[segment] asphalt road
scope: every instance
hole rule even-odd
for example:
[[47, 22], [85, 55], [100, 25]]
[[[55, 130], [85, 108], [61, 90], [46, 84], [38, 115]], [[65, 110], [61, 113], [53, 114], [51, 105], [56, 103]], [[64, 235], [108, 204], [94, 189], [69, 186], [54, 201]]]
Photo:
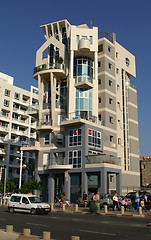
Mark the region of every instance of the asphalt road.
[[95, 216], [88, 214], [79, 214], [51, 213], [48, 215], [32, 215], [24, 213], [9, 213], [6, 207], [0, 207], [0, 228], [5, 229], [7, 224], [11, 224], [14, 225], [14, 231], [22, 233], [23, 228], [30, 228], [33, 235], [42, 236], [43, 231], [51, 231], [51, 238], [57, 240], [70, 240], [72, 236], [80, 236], [80, 240], [126, 240], [124, 239], [132, 240], [139, 239], [150, 240], [151, 238], [151, 222], [151, 218], [124, 217], [106, 216]]

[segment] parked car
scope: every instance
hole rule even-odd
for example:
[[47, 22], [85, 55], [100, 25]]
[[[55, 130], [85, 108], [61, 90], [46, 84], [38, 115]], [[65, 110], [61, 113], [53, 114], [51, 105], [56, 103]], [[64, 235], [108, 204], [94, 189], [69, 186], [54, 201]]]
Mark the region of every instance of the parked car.
[[41, 203], [43, 202], [35, 195], [29, 194], [12, 194], [8, 205], [8, 209], [10, 213], [17, 212], [26, 212], [30, 213], [34, 215], [35, 214], [47, 214], [49, 213], [51, 209], [49, 204], [45, 203]]
[[[126, 195], [124, 196], [127, 198], [131, 200], [132, 204], [135, 204], [135, 199], [136, 191], [132, 191], [134, 192], [130, 192]], [[151, 194], [147, 191], [143, 190], [139, 190], [139, 195], [142, 196], [140, 199], [144, 198], [145, 192], [147, 195], [148, 196]]]
[[[101, 208], [105, 206], [106, 205], [109, 207], [107, 208], [112, 208], [113, 206], [113, 196], [109, 194], [105, 194], [104, 196], [100, 196], [100, 206]], [[131, 206], [132, 204], [131, 200], [123, 196], [118, 196], [119, 202], [119, 208], [121, 208], [122, 204], [123, 197], [125, 200], [125, 206], [126, 208]]]

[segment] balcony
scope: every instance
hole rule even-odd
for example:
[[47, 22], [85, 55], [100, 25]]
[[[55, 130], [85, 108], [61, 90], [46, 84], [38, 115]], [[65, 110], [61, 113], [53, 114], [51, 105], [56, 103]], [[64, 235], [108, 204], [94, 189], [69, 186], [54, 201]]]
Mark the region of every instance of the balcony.
[[97, 164], [104, 163], [116, 165], [121, 166], [121, 159], [116, 157], [112, 157], [108, 155], [88, 155], [90, 156], [86, 156], [86, 160], [85, 163], [88, 164]]
[[89, 112], [87, 111], [78, 111], [71, 113], [67, 115], [61, 116], [61, 125], [68, 125], [73, 124], [73, 120], [76, 123], [82, 122], [80, 123], [85, 123], [85, 121], [91, 122], [97, 124], [104, 126], [105, 126], [105, 121], [101, 120], [102, 121], [98, 120], [98, 118], [97, 117], [87, 113]]
[[52, 130], [53, 129], [52, 124], [52, 120], [50, 119], [51, 120], [42, 119], [38, 121], [37, 126], [37, 130], [44, 130], [47, 129], [45, 130], [50, 129]]
[[36, 78], [38, 72], [43, 71], [43, 73], [47, 74], [46, 73], [48, 72], [49, 74], [50, 71], [54, 73], [56, 76], [61, 77], [66, 77], [65, 70], [65, 65], [63, 64], [56, 63], [52, 64], [49, 65], [47, 64], [43, 64], [36, 67], [35, 66], [33, 74]]
[[74, 167], [70, 164], [69, 163], [69, 159], [63, 158], [53, 158], [48, 160], [48, 165], [44, 167], [49, 170], [58, 170], [56, 169], [61, 170], [69, 170], [73, 168]]
[[1, 132], [6, 131], [7, 132], [9, 130], [8, 125], [3, 125], [1, 122], [0, 124], [0, 131], [3, 131]]
[[90, 40], [87, 38], [83, 38], [79, 40], [79, 50], [85, 51], [90, 50]]
[[22, 142], [22, 146], [21, 149], [22, 151], [31, 152], [39, 151], [40, 147], [40, 143], [37, 141], [31, 141], [27, 142]]
[[29, 105], [28, 108], [27, 112], [29, 115], [34, 117], [37, 118], [38, 113], [39, 109], [39, 105], [38, 104], [36, 105], [32, 106], [34, 105]]

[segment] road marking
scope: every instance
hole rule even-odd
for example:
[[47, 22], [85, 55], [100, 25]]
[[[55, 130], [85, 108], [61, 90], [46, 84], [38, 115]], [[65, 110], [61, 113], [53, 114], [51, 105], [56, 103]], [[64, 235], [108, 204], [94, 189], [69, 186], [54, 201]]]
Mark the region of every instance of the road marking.
[[81, 232], [85, 232], [94, 234], [107, 235], [112, 236], [116, 236], [116, 234], [110, 233], [98, 232], [85, 230], [80, 230]]
[[47, 225], [45, 225], [33, 223], [27, 223], [25, 224], [32, 225], [45, 227], [50, 227]]
[[0, 220], [4, 221], [8, 219], [6, 219], [0, 218]]

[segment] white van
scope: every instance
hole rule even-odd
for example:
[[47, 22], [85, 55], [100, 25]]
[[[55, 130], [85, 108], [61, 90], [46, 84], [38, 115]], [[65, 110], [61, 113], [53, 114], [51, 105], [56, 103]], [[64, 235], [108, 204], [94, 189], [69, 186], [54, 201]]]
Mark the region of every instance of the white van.
[[49, 204], [45, 203], [41, 203], [43, 202], [35, 195], [29, 194], [12, 194], [10, 200], [9, 199], [8, 209], [10, 213], [17, 212], [28, 212], [34, 215], [35, 214], [47, 214], [49, 213], [51, 209]]

